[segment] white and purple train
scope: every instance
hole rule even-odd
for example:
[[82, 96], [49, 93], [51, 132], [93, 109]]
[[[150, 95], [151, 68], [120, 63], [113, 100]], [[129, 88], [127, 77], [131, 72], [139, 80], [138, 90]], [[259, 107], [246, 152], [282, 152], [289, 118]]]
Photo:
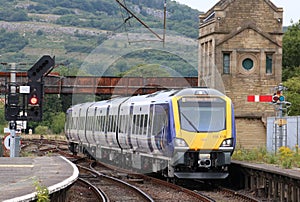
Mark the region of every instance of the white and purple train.
[[234, 150], [236, 135], [234, 113], [232, 101], [228, 97], [216, 90], [207, 88], [189, 88], [180, 90], [160, 91], [152, 94], [128, 97], [121, 97], [103, 101], [78, 104], [68, 109], [66, 118], [65, 133], [69, 142], [70, 149], [73, 153], [82, 152], [87, 153], [96, 159], [101, 161], [112, 162], [119, 166], [130, 168], [144, 172], [159, 172], [168, 178], [219, 179], [228, 177], [227, 169], [231, 162], [231, 156]]

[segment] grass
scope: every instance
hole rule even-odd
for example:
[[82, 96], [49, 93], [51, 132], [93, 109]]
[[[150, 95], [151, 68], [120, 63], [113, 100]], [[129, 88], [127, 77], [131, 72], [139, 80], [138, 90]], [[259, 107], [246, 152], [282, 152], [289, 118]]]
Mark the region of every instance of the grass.
[[299, 168], [300, 166], [300, 159], [299, 146], [295, 144], [295, 147], [291, 149], [288, 147], [280, 147], [278, 152], [277, 153], [266, 151], [268, 150], [264, 147], [248, 150], [241, 148], [236, 148], [232, 158], [235, 160], [251, 162], [272, 164], [280, 166], [283, 168], [290, 169], [294, 167]]

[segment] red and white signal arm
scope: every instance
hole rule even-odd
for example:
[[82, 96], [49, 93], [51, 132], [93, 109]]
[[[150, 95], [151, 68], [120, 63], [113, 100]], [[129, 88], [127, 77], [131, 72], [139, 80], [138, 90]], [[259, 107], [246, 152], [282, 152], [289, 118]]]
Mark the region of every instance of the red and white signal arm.
[[273, 96], [271, 95], [249, 95], [247, 99], [248, 102], [272, 102]]

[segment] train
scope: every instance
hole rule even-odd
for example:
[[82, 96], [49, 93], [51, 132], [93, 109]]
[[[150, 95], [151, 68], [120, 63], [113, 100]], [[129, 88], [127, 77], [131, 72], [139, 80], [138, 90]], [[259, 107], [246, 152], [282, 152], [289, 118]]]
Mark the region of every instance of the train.
[[151, 94], [125, 97], [117, 97], [106, 100], [77, 104], [69, 108], [66, 113], [65, 134], [69, 143], [69, 150], [75, 154], [79, 152], [85, 153], [97, 160], [116, 165], [124, 168], [128, 168], [145, 173], [158, 173], [169, 179], [225, 179], [228, 175], [228, 170], [236, 142], [236, 133], [233, 103], [230, 98], [217, 90], [209, 88], [197, 87], [183, 89], [158, 91]]

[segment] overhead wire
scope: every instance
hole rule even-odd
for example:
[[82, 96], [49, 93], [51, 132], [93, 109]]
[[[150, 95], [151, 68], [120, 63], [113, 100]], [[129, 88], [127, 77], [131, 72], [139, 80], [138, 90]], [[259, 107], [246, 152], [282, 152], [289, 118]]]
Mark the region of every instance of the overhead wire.
[[[164, 30], [163, 37], [160, 36], [153, 30], [144, 22], [131, 11], [128, 8], [126, 4], [125, 0], [123, 0], [123, 3], [120, 2], [120, 0], [115, 0], [120, 6], [120, 8], [122, 8], [126, 10], [128, 14], [129, 18], [126, 18], [126, 20], [123, 16], [123, 25], [125, 24], [126, 27], [126, 23], [129, 19], [134, 18], [141, 24], [146, 28], [154, 35], [158, 38], [161, 43], [162, 41], [164, 45], [165, 40], [165, 36], [166, 22], [166, 0], [165, 0], [164, 7]], [[137, 42], [148, 41], [150, 40], [148, 40], [130, 41], [128, 37], [128, 41], [129, 43], [133, 42]], [[155, 41], [156, 40], [152, 40], [150, 41]], [[125, 31], [127, 32], [126, 28]], [[128, 36], [128, 34], [126, 35]]]

